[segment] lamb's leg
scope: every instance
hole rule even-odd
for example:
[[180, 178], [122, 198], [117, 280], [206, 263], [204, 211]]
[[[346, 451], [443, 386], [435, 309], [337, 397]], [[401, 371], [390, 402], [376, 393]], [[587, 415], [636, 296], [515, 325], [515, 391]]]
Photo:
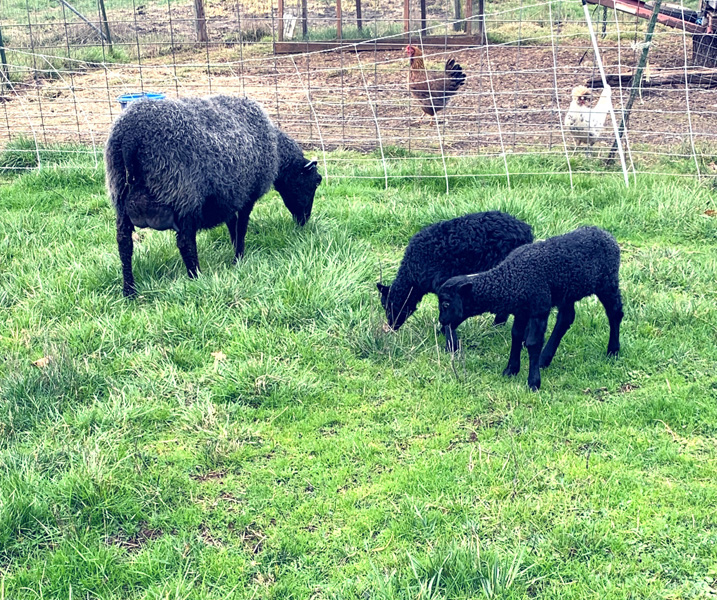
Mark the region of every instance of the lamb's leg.
[[498, 326], [502, 325], [506, 323], [508, 319], [509, 313], [498, 313], [495, 317], [493, 325]]
[[445, 325], [443, 328], [443, 332], [445, 337], [446, 343], [445, 351], [452, 353], [458, 351], [458, 340], [457, 335], [454, 328], [449, 325]]
[[245, 238], [247, 231], [251, 210], [246, 210], [232, 215], [230, 219], [226, 221], [226, 226], [227, 225], [235, 252], [235, 262], [239, 259], [243, 257], [245, 246]]
[[558, 310], [557, 319], [554, 328], [548, 341], [545, 345], [540, 356], [540, 368], [546, 368], [551, 364], [557, 349], [562, 339], [574, 321], [575, 317], [575, 312], [574, 303], [561, 305]]
[[200, 271], [198, 257], [196, 242], [196, 228], [192, 227], [185, 223], [182, 223], [177, 234], [177, 245], [186, 267], [189, 278], [195, 278]]
[[503, 373], [504, 376], [513, 376], [518, 374], [520, 370], [520, 357], [522, 349], [526, 326], [528, 321], [526, 317], [522, 315], [515, 315], [514, 321], [511, 334], [511, 347], [508, 364]]
[[122, 211], [122, 213], [117, 215], [116, 225], [117, 229], [117, 239], [118, 249], [122, 265], [123, 283], [123, 295], [127, 297], [131, 297], [135, 295], [136, 291], [132, 267], [133, 244], [132, 235], [134, 227], [126, 212]]
[[528, 323], [526, 342], [529, 358], [529, 366], [528, 385], [531, 391], [536, 391], [540, 389], [541, 384], [540, 365], [540, 356], [544, 341], [544, 335], [546, 330], [549, 312], [542, 315], [531, 317]]
[[605, 309], [609, 321], [610, 329], [610, 333], [607, 351], [607, 356], [617, 356], [620, 349], [619, 333], [621, 322], [624, 316], [621, 295], [618, 287], [616, 287], [608, 292], [599, 294], [598, 297]]

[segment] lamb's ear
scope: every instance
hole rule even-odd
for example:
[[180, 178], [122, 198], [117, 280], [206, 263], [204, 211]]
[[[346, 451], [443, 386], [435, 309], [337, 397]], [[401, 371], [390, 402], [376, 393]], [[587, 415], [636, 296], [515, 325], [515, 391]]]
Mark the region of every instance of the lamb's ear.
[[470, 281], [464, 281], [459, 284], [457, 290], [461, 297], [465, 299], [466, 297], [470, 296], [472, 289], [472, 285]]
[[304, 165], [303, 170], [306, 171], [316, 168], [318, 162], [318, 158], [313, 158], [308, 162]]

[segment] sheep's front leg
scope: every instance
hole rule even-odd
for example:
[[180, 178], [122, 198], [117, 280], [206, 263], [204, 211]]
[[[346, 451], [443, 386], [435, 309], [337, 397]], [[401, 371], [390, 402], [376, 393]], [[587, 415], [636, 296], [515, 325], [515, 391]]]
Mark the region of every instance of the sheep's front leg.
[[445, 325], [443, 328], [443, 332], [445, 337], [446, 343], [446, 351], [452, 353], [458, 351], [458, 340], [457, 335], [454, 328], [450, 325]]
[[249, 209], [233, 214], [231, 217], [226, 223], [235, 252], [234, 262], [243, 257], [245, 247], [245, 236], [246, 236], [251, 209]]
[[527, 333], [525, 341], [529, 357], [529, 366], [528, 385], [531, 391], [535, 391], [539, 390], [541, 385], [540, 366], [540, 356], [544, 341], [544, 336], [547, 326], [549, 312], [544, 314], [532, 317], [528, 320]]
[[574, 304], [572, 303], [559, 307], [557, 318], [554, 328], [548, 341], [545, 345], [540, 356], [540, 368], [546, 368], [551, 364], [557, 349], [562, 339], [574, 321], [575, 317], [575, 311]]
[[132, 267], [133, 244], [132, 235], [134, 227], [128, 215], [123, 210], [122, 214], [118, 214], [116, 223], [117, 231], [117, 244], [122, 266], [123, 282], [123, 295], [126, 297], [131, 297], [135, 295], [136, 291]]
[[527, 318], [523, 315], [516, 314], [514, 320], [511, 336], [511, 347], [509, 359], [507, 367], [503, 371], [503, 376], [513, 376], [518, 374], [520, 370], [520, 359], [527, 322]]
[[189, 278], [195, 278], [200, 271], [198, 257], [196, 242], [196, 228], [189, 226], [184, 222], [177, 233], [177, 245], [187, 270]]

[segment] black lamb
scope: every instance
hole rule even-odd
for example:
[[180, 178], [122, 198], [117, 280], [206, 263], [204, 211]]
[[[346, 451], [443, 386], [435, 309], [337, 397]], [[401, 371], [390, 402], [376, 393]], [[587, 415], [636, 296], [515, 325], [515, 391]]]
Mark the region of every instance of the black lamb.
[[[490, 269], [502, 261], [513, 249], [533, 241], [532, 229], [529, 225], [506, 213], [494, 211], [471, 214], [427, 226], [412, 237], [406, 249], [395, 280], [390, 286], [377, 283], [389, 327], [397, 331], [410, 315], [414, 313], [422, 297], [429, 293], [437, 294], [441, 285], [451, 277]], [[446, 338], [446, 350], [451, 351], [457, 348], [457, 337], [452, 329], [443, 327]], [[497, 311], [496, 324], [505, 323], [508, 313], [504, 311]]]
[[322, 179], [315, 161], [307, 161], [297, 143], [273, 125], [259, 104], [249, 99], [219, 95], [205, 98], [170, 99], [155, 101], [142, 100], [131, 103], [112, 125], [105, 149], [106, 184], [117, 215], [117, 238], [123, 273], [123, 291], [126, 296], [136, 294], [132, 269], [133, 240], [131, 236], [134, 226], [176, 230], [178, 247], [190, 277], [195, 277], [199, 270], [196, 243], [196, 231], [226, 223], [235, 251], [235, 260], [243, 255], [245, 238], [250, 214], [256, 201], [274, 186], [299, 225], [304, 225], [310, 216], [316, 190]]
[[[511, 376], [519, 373], [521, 349], [524, 341], [529, 353], [529, 369], [528, 384], [531, 390], [539, 390], [541, 382], [540, 368], [549, 366], [561, 340], [575, 319], [574, 303], [585, 297], [595, 294], [604, 307], [609, 321], [610, 333], [607, 351], [608, 356], [617, 355], [620, 349], [619, 330], [623, 314], [619, 283], [620, 249], [614, 237], [607, 232], [596, 227], [583, 227], [572, 232], [518, 248], [496, 267], [483, 273], [451, 278], [439, 290], [440, 323], [445, 328], [453, 330], [469, 317], [487, 312], [507, 312], [514, 315], [510, 356], [504, 375]], [[556, 324], [547, 343], [543, 349], [544, 336], [550, 311], [553, 306], [559, 307]]]

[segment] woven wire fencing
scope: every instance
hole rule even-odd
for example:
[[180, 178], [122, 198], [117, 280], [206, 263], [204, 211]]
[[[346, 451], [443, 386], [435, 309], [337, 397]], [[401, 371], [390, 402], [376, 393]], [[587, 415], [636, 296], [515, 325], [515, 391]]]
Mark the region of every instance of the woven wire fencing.
[[[608, 159], [615, 137], [609, 119], [598, 141], [586, 155], [563, 125], [575, 85], [595, 86], [592, 103], [597, 101], [602, 85], [583, 9], [579, 2], [510, 0], [487, 4], [481, 16], [477, 1], [460, 12], [456, 0], [439, 0], [385, 7], [386, 1], [363, 0], [360, 19], [354, 5], [341, 7], [330, 0], [286, 2], [281, 8], [268, 1], [204, 0], [204, 18], [198, 23], [195, 2], [184, 0], [0, 0], [3, 62], [0, 66], [0, 170], [19, 170], [54, 164], [72, 166], [72, 155], [89, 155], [100, 168], [103, 144], [112, 121], [122, 110], [117, 98], [123, 94], [152, 92], [174, 97], [214, 94], [246, 95], [260, 101], [277, 124], [319, 155], [326, 177], [425, 177], [447, 177], [457, 159], [475, 158], [480, 167], [464, 176], [503, 175], [507, 178], [522, 173], [622, 172], [619, 161]], [[627, 171], [713, 178], [717, 175], [714, 156], [717, 131], [717, 69], [699, 58], [691, 31], [657, 23], [643, 78], [635, 97], [623, 142]], [[613, 8], [589, 6], [600, 56], [613, 89], [613, 106], [619, 123], [633, 88], [631, 81], [643, 49], [648, 20]], [[466, 83], [435, 118], [424, 114], [408, 90], [407, 42], [422, 50], [428, 68], [439, 69], [453, 57], [466, 72]], [[683, 16], [699, 10], [697, 0], [680, 5]]]

